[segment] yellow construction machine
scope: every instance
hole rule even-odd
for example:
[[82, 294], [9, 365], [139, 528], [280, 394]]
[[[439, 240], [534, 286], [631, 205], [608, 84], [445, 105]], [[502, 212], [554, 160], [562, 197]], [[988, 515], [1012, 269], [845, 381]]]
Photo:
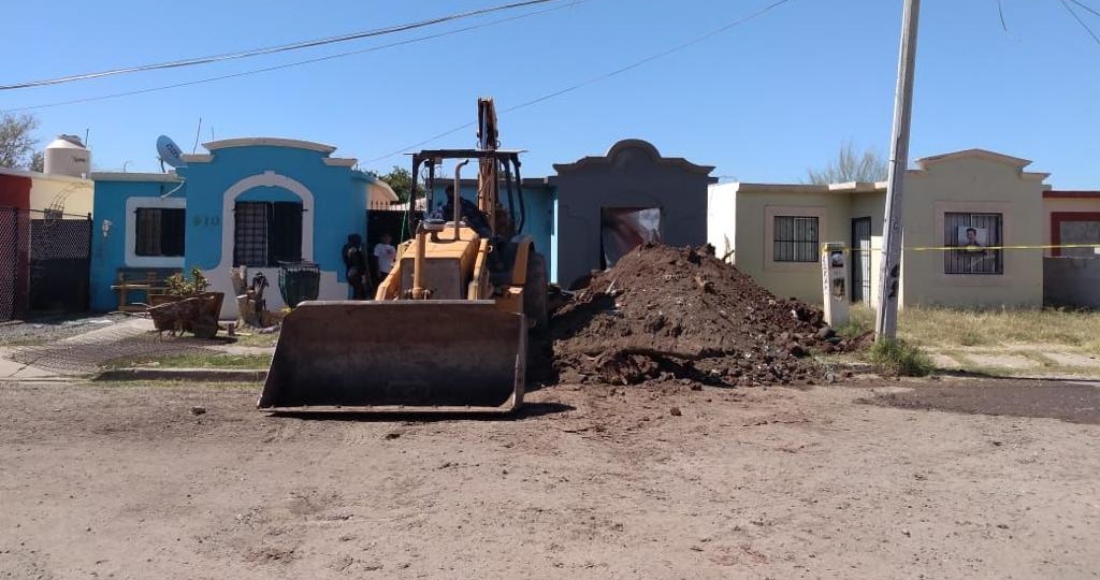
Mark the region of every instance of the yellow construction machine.
[[[536, 251], [531, 236], [521, 233], [527, 218], [521, 187], [519, 151], [499, 150], [495, 111], [492, 98], [479, 99], [479, 147], [466, 150], [425, 150], [411, 156], [414, 183], [424, 170], [426, 211], [432, 212], [437, 172], [453, 162], [454, 179], [440, 212], [419, 221], [413, 238], [400, 245], [395, 266], [378, 287], [374, 301], [306, 301], [286, 316], [258, 406], [262, 409], [279, 411], [428, 412], [508, 412], [519, 408], [523, 401], [529, 331], [544, 331], [548, 324], [548, 278], [544, 256]], [[479, 167], [476, 203], [462, 198], [461, 169], [473, 159]], [[507, 205], [501, 201], [502, 183], [507, 194]]]

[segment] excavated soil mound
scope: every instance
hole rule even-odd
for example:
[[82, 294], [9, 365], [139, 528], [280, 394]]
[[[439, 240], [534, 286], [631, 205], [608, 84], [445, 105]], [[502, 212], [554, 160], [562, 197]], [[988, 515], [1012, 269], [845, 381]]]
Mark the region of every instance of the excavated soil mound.
[[551, 326], [554, 369], [560, 382], [604, 382], [614, 384], [634, 384], [651, 380], [675, 378], [728, 386], [782, 384], [805, 385], [823, 381], [826, 370], [809, 358], [810, 351], [827, 352], [856, 349], [857, 345], [843, 340], [824, 324], [822, 311], [792, 299], [779, 299], [732, 266], [714, 257], [709, 249], [644, 246], [624, 257], [611, 270], [595, 273], [573, 300], [555, 313]]

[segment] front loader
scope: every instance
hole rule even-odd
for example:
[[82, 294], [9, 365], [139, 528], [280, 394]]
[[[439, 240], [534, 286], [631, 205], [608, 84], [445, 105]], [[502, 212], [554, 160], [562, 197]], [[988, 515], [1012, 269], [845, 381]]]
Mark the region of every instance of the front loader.
[[[427, 216], [417, 225], [414, 237], [400, 246], [394, 268], [380, 284], [373, 301], [309, 301], [299, 304], [284, 320], [258, 408], [277, 411], [436, 412], [511, 412], [523, 404], [529, 331], [544, 332], [548, 323], [548, 278], [544, 256], [536, 251], [531, 236], [521, 233], [527, 217], [519, 175], [519, 152], [498, 150], [495, 112], [492, 99], [479, 99], [479, 148], [466, 150], [426, 150], [412, 155], [412, 177], [425, 170], [426, 208], [432, 210], [437, 168], [455, 161], [453, 189], [437, 215]], [[472, 160], [479, 162], [477, 204], [462, 198], [462, 168]], [[509, 200], [505, 207], [500, 198], [502, 180]]]

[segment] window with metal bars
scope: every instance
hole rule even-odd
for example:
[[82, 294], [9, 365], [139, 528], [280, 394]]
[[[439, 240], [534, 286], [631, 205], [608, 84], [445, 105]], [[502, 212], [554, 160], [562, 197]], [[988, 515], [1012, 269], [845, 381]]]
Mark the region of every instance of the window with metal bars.
[[956, 249], [944, 251], [944, 274], [959, 275], [1004, 275], [1003, 251], [999, 249], [990, 249], [1003, 245], [1003, 216], [998, 213], [944, 213], [944, 245]]
[[185, 241], [185, 208], [137, 208], [136, 212], [136, 228], [135, 255], [145, 257], [184, 257]]
[[234, 265], [255, 267], [276, 266], [281, 262], [301, 262], [303, 208], [301, 203], [291, 202], [237, 202], [234, 209], [235, 222], [234, 243]]
[[775, 216], [773, 224], [773, 238], [774, 242], [772, 259], [776, 262], [818, 262], [819, 238], [819, 217], [791, 216]]

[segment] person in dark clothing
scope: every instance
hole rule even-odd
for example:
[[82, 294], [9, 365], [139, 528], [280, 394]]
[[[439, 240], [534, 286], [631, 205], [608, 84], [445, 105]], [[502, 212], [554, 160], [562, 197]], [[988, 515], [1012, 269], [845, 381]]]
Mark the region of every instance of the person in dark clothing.
[[[478, 208], [477, 204], [464, 198], [460, 198], [463, 221], [481, 237], [488, 238], [494, 237], [487, 216]], [[446, 198], [444, 203], [432, 217], [437, 219], [452, 220], [454, 213], [454, 187], [450, 184], [446, 189]]]
[[351, 288], [354, 300], [363, 300], [367, 298], [367, 288], [369, 284], [369, 275], [366, 265], [366, 258], [362, 244], [362, 238], [357, 234], [350, 234], [347, 241], [342, 250], [342, 255], [346, 270], [346, 277]]
[[[465, 224], [481, 238], [490, 240], [492, 250], [488, 256], [488, 264], [491, 272], [498, 273], [505, 271], [508, 267], [502, 254], [504, 247], [509, 241], [493, 233], [489, 219], [476, 203], [465, 198], [460, 198], [462, 213], [461, 217]], [[454, 212], [454, 186], [446, 186], [446, 201], [432, 215], [433, 219], [453, 220]]]

